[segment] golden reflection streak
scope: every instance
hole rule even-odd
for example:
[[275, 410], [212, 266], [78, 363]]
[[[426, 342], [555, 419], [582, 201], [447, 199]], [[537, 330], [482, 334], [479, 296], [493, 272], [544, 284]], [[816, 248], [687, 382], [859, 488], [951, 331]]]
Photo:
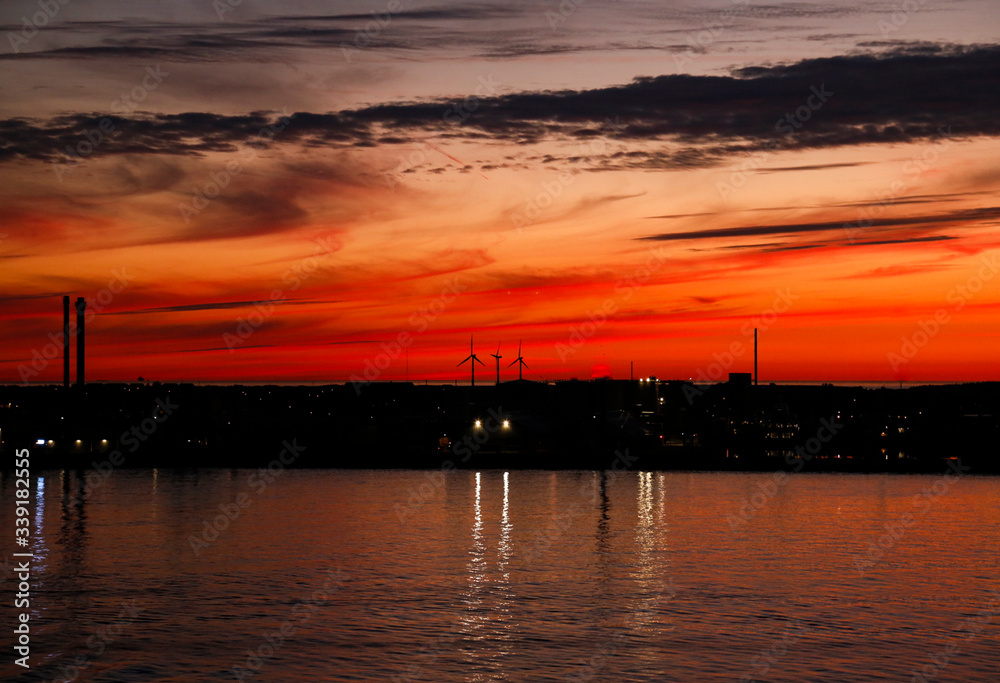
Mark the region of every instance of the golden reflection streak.
[[[510, 653], [507, 644], [511, 637], [510, 615], [514, 596], [511, 591], [509, 564], [512, 554], [512, 538], [513, 526], [510, 514], [510, 473], [504, 471], [502, 508], [500, 514], [500, 533], [496, 548], [497, 556], [497, 576], [494, 582], [489, 579], [486, 556], [487, 545], [484, 533], [483, 510], [483, 478], [481, 473], [475, 473], [474, 515], [472, 533], [472, 543], [468, 565], [468, 588], [463, 596], [465, 612], [461, 619], [462, 632], [466, 640], [463, 652], [475, 669], [469, 671], [466, 679], [470, 681], [504, 680], [504, 658]], [[488, 646], [488, 649], [477, 648], [476, 644]]]
[[501, 518], [501, 532], [499, 546], [498, 570], [500, 571], [503, 583], [509, 584], [509, 573], [507, 569], [511, 553], [511, 536], [512, 526], [509, 515], [509, 472], [504, 472], [503, 477], [503, 504]]
[[[45, 504], [45, 484], [44, 477], [38, 475], [36, 484], [35, 503], [34, 537], [29, 548], [19, 548], [18, 552], [24, 551], [32, 553], [33, 557], [30, 561], [33, 567], [34, 577], [44, 577], [48, 568], [46, 561], [48, 557], [48, 549], [45, 544], [44, 522]], [[44, 601], [31, 600], [31, 614], [30, 618], [33, 622], [42, 620], [45, 609], [42, 605]], [[36, 590], [43, 590], [43, 582], [38, 580]]]
[[494, 636], [498, 646], [494, 663], [496, 669], [502, 673], [503, 667], [503, 657], [510, 653], [505, 643], [511, 639], [510, 626], [511, 605], [514, 597], [511, 590], [510, 583], [509, 563], [512, 551], [511, 542], [512, 524], [510, 520], [510, 506], [509, 501], [510, 495], [509, 472], [503, 472], [503, 501], [500, 524], [500, 537], [498, 547], [498, 560], [497, 564], [498, 576], [496, 588], [497, 604], [493, 611], [495, 622]]
[[152, 517], [153, 522], [157, 522], [159, 515], [158, 516], [159, 509], [159, 500], [157, 495], [158, 491], [158, 468], [153, 468], [152, 473], [152, 495], [151, 499]]
[[665, 503], [665, 475], [661, 472], [658, 477], [658, 515], [657, 515], [659, 524], [664, 525]]
[[[475, 476], [474, 512], [472, 532], [472, 542], [469, 552], [470, 557], [467, 565], [468, 575], [468, 585], [462, 596], [464, 611], [460, 618], [461, 632], [465, 641], [460, 647], [472, 664], [476, 664], [481, 654], [475, 647], [475, 643], [487, 640], [489, 636], [482, 632], [487, 616], [483, 607], [483, 585], [486, 579], [485, 544], [483, 534], [482, 497], [482, 474], [476, 471]], [[468, 680], [475, 681], [484, 680], [481, 673], [470, 672]]]
[[33, 562], [37, 567], [40, 572], [46, 569], [44, 562], [48, 555], [48, 550], [45, 544], [44, 522], [45, 502], [45, 482], [42, 476], [37, 477], [35, 500], [35, 522], [34, 526], [35, 536], [33, 540], [32, 547], [26, 550], [34, 554]]
[[485, 546], [483, 531], [482, 502], [481, 504], [482, 488], [481, 473], [475, 472], [474, 522], [472, 533], [473, 542], [469, 567], [470, 571], [470, 583], [479, 584], [484, 580], [486, 571]]
[[[637, 548], [637, 556], [636, 569], [633, 573], [639, 592], [635, 601], [627, 626], [630, 631], [637, 633], [653, 630], [647, 627], [655, 617], [655, 611], [663, 589], [662, 575], [664, 571], [662, 564], [665, 560], [658, 552], [660, 543], [653, 515], [654, 501], [653, 472], [639, 472], [637, 486], [637, 519], [635, 540]], [[663, 479], [659, 478], [659, 496], [661, 511], [663, 504]]]

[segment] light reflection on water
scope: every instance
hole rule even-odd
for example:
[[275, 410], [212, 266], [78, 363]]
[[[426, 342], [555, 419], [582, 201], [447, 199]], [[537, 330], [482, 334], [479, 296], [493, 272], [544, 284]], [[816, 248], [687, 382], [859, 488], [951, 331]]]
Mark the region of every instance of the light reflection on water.
[[[249, 470], [117, 471], [85, 498], [85, 472], [49, 472], [35, 480], [34, 670], [21, 680], [52, 680], [80, 655], [90, 662], [76, 680], [151, 681], [232, 680], [232, 669], [338, 567], [346, 577], [282, 645], [264, 659], [256, 680], [591, 681], [733, 681], [747, 675], [770, 681], [908, 680], [952, 641], [959, 647], [936, 680], [997, 680], [1000, 667], [1000, 592], [1000, 560], [1000, 479], [966, 477], [951, 486], [863, 576], [854, 569], [857, 557], [909, 509], [915, 493], [934, 485], [935, 477], [796, 475], [741, 528], [732, 529], [727, 519], [771, 474], [614, 472], [451, 472], [404, 522], [393, 511], [427, 480], [424, 471], [290, 471], [261, 491], [249, 484]], [[135, 600], [140, 615], [98, 654], [91, 637], [117, 620], [124, 600]], [[217, 518], [224, 527], [196, 556], [191, 543]], [[971, 636], [964, 621], [983, 609], [997, 611]], [[222, 514], [242, 493], [252, 501], [234, 520]], [[0, 511], [1, 528], [13, 528], [12, 505]], [[13, 499], [12, 478], [0, 481], [4, 501]], [[20, 674], [7, 659], [0, 668], [3, 677]]]

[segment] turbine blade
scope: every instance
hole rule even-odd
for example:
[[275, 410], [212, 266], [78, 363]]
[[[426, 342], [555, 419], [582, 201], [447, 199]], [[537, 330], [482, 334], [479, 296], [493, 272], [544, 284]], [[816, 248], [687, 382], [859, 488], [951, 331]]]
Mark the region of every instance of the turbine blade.
[[508, 366], [508, 367], [512, 366], [517, 363], [519, 359], [515, 359], [515, 360], [511, 362]]
[[476, 357], [473, 356], [474, 361], [480, 363], [478, 364], [486, 366], [485, 365], [481, 360]]
[[524, 360], [522, 358], [521, 361], [520, 361], [523, 366], [527, 368], [528, 367], [529, 367], [526, 362], [522, 361]]
[[461, 365], [468, 361], [473, 356], [469, 356], [458, 364], [456, 367]]

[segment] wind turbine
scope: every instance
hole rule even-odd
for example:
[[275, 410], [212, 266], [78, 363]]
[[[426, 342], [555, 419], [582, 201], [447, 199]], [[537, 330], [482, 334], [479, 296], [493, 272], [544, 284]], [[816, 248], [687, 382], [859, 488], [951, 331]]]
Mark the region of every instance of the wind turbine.
[[500, 373], [500, 360], [502, 357], [499, 353], [500, 344], [498, 342], [498, 345], [496, 353], [490, 355], [496, 359], [496, 371], [497, 373], [496, 384], [499, 385]]
[[526, 363], [525, 363], [521, 354], [521, 342], [519, 339], [518, 357], [507, 367], [509, 367], [518, 362], [519, 380], [523, 379], [522, 378], [522, 367], [528, 367]]
[[475, 387], [474, 376], [474, 369], [476, 361], [482, 365], [486, 365], [474, 354], [473, 347], [473, 338], [470, 334], [470, 355], [455, 367], [458, 367], [471, 360], [470, 366], [471, 370], [471, 386]]

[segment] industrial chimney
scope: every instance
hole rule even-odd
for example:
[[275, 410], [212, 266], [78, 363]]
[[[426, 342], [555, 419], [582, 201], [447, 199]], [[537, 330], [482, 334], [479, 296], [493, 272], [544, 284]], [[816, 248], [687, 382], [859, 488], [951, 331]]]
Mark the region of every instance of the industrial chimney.
[[64, 315], [63, 326], [63, 350], [64, 354], [63, 363], [64, 377], [63, 379], [64, 387], [69, 387], [70, 383], [70, 297], [66, 294], [63, 298], [63, 311]]
[[77, 385], [81, 387], [85, 384], [85, 320], [86, 300], [82, 297], [78, 297], [76, 301], [77, 325]]

